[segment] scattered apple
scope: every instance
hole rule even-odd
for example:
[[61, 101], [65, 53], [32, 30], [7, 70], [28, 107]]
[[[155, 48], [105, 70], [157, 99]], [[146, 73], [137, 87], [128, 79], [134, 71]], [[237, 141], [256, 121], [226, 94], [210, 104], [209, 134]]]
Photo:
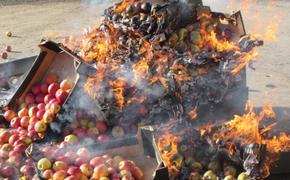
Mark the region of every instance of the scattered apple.
[[1, 55], [2, 60], [3, 59], [7, 59], [8, 57], [8, 53], [6, 52], [2, 52]]
[[45, 171], [44, 169], [43, 176], [45, 179], [51, 179], [53, 175], [53, 171], [50, 169], [46, 169]]
[[73, 84], [70, 80], [67, 79], [63, 80], [60, 84], [60, 88], [65, 91], [72, 89], [73, 85]]
[[54, 96], [50, 94], [47, 94], [44, 98], [44, 103], [48, 104], [53, 98], [54, 100]]
[[52, 122], [54, 118], [54, 116], [50, 111], [46, 111], [43, 116], [43, 121], [48, 124]]

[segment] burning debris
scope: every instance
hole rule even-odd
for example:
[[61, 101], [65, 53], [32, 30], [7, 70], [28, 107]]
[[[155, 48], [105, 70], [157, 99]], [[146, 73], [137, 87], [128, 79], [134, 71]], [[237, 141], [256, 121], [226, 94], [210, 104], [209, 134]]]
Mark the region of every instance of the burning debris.
[[225, 123], [219, 126], [211, 126], [197, 129], [193, 127], [188, 127], [184, 129], [184, 126], [171, 124], [156, 130], [156, 146], [162, 160], [169, 170], [172, 179], [200, 179], [202, 173], [204, 179], [217, 179], [218, 177], [228, 179], [234, 179], [241, 173], [238, 178], [239, 180], [241, 176], [256, 179], [263, 179], [270, 175], [270, 168], [279, 158], [280, 153], [289, 151], [290, 136], [283, 133], [276, 136], [271, 134], [271, 130], [276, 124], [272, 122], [275, 118], [275, 114], [269, 105], [265, 106], [263, 110], [258, 114], [255, 113], [252, 106], [248, 104], [245, 115], [237, 116], [232, 120]]
[[106, 119], [125, 126], [130, 127], [135, 124], [148, 124], [165, 122], [174, 116], [182, 121], [190, 121], [192, 117], [190, 112], [195, 108], [198, 113], [202, 104], [212, 106], [222, 102], [228, 91], [243, 81], [243, 68], [258, 55], [254, 48], [264, 43], [248, 35], [240, 39], [241, 36], [245, 35], [240, 14], [239, 13], [229, 16], [224, 14], [211, 12], [209, 8], [204, 6], [198, 1], [190, 1], [186, 3], [182, 1], [170, 1], [163, 3], [155, 3], [125, 0], [105, 10], [103, 23], [87, 31], [84, 35], [78, 38], [72, 38], [66, 43], [67, 47], [77, 53], [81, 58], [95, 67], [96, 73], [94, 77], [88, 78], [85, 87], [86, 91], [99, 102], [106, 115]]

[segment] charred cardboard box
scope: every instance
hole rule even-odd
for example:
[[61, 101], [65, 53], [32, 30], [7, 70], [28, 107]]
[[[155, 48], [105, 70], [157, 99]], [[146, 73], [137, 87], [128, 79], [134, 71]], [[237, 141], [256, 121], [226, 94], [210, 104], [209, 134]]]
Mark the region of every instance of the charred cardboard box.
[[[165, 162], [162, 158], [162, 156], [159, 148], [158, 148], [156, 136], [156, 131], [157, 127], [155, 126], [146, 126], [141, 128], [140, 129], [140, 134], [142, 139], [143, 151], [145, 155], [151, 157], [155, 160], [158, 165], [154, 173], [154, 180], [168, 179], [169, 180], [169, 170]], [[285, 180], [289, 178], [290, 174], [290, 170], [288, 166], [286, 165], [289, 160], [289, 152], [281, 152], [279, 155], [279, 159], [275, 163], [270, 166], [270, 174], [271, 175], [266, 178], [267, 180], [278, 179]], [[260, 148], [259, 150], [262, 154], [265, 150], [266, 146], [259, 146]], [[263, 162], [265, 157], [261, 157], [259, 167]]]

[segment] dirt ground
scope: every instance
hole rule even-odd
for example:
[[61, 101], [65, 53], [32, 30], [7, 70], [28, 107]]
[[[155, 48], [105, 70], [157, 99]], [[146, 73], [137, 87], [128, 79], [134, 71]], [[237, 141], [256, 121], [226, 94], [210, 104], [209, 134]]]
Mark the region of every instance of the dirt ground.
[[[78, 1], [74, 0], [68, 1], [51, 1], [32, 3], [33, 2], [20, 3], [16, 0], [0, 0], [0, 51], [4, 49], [5, 45], [11, 45], [14, 52], [9, 55], [9, 59], [14, 59], [37, 54], [39, 50], [37, 45], [43, 37], [59, 41], [66, 35], [78, 33], [81, 29], [90, 25], [96, 23], [96, 15], [100, 15], [102, 11], [111, 1], [107, 0], [86, 0]], [[260, 48], [258, 60], [254, 65], [257, 70], [248, 69], [248, 86], [250, 90], [250, 99], [255, 105], [260, 106], [266, 101], [270, 102], [275, 106], [290, 107], [290, 50], [289, 46], [290, 38], [290, 26], [289, 22], [290, 14], [290, 1], [277, 1], [273, 8], [282, 15], [283, 19], [279, 25], [279, 32], [277, 42], [266, 42], [264, 47]], [[248, 30], [257, 26], [257, 22], [261, 26], [266, 25], [275, 14], [267, 8], [268, 0], [258, 2], [254, 7], [255, 9], [244, 14], [245, 22]], [[213, 9], [220, 10], [225, 10], [225, 5], [213, 0], [204, 0], [208, 3], [211, 3]], [[9, 38], [5, 36], [5, 31], [11, 31], [15, 37]], [[243, 8], [238, 4], [232, 4], [236, 9]], [[257, 18], [256, 14], [258, 14], [261, 19]], [[252, 21], [255, 17], [257, 21]]]

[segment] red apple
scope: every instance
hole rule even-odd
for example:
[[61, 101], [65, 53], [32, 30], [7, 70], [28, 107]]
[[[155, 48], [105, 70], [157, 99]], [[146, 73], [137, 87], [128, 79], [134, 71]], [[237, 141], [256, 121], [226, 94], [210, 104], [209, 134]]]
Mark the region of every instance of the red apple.
[[64, 141], [64, 142], [68, 142], [66, 143], [73, 145], [71, 144], [76, 144], [78, 141], [78, 137], [73, 134], [72, 134], [65, 136]]
[[69, 144], [66, 142], [64, 141], [59, 144], [59, 148], [64, 148], [68, 146]]
[[78, 178], [72, 175], [68, 176], [63, 180], [78, 180]]
[[98, 136], [97, 139], [99, 142], [105, 142], [111, 140], [111, 137], [108, 136], [104, 134], [102, 134]]
[[56, 98], [54, 98], [48, 102], [51, 104], [55, 104], [60, 105], [59, 99], [58, 101]]
[[32, 93], [28, 93], [25, 97], [25, 103], [28, 104], [33, 104], [35, 101], [34, 95]]
[[119, 168], [120, 172], [122, 170], [129, 170], [131, 172], [132, 169], [133, 171], [133, 167], [136, 166], [134, 162], [133, 161], [125, 160], [123, 162], [122, 160], [119, 164]]
[[29, 108], [28, 115], [31, 117], [35, 116], [37, 112], [39, 109], [38, 110], [37, 106], [33, 106]]
[[6, 165], [0, 169], [0, 175], [3, 177], [7, 178], [12, 177], [15, 173], [15, 168], [10, 165]]
[[11, 128], [17, 129], [20, 125], [20, 118], [16, 117], [14, 118], [10, 121], [10, 124]]
[[98, 129], [100, 133], [105, 133], [107, 130], [107, 124], [103, 121], [96, 121], [96, 126]]
[[44, 103], [44, 95], [42, 94], [38, 94], [35, 99], [37, 103]]
[[53, 114], [57, 114], [61, 109], [61, 106], [57, 104], [51, 104], [50, 109], [50, 110]]
[[41, 133], [45, 132], [47, 128], [47, 124], [46, 126], [45, 122], [41, 121], [38, 121], [35, 125], [35, 127], [34, 128], [36, 132]]
[[99, 135], [99, 132], [98, 128], [94, 127], [96, 128], [89, 128], [87, 132], [87, 135], [90, 137], [94, 137], [98, 135]]
[[37, 118], [39, 119], [43, 119], [43, 116], [45, 112], [46, 111], [41, 109], [39, 110], [38, 111], [36, 115]]
[[60, 88], [65, 91], [70, 90], [72, 89], [73, 85], [73, 83], [68, 79], [63, 80], [60, 84]]
[[75, 159], [75, 165], [80, 166], [82, 164], [86, 163], [86, 160], [82, 159], [84, 158], [78, 157]]
[[18, 134], [14, 134], [10, 136], [8, 142], [11, 146], [12, 145], [19, 139], [19, 135]]
[[68, 160], [73, 161], [77, 158], [76, 154], [72, 151], [69, 151], [64, 154], [64, 155]]
[[50, 169], [46, 169], [43, 173], [43, 177], [46, 179], [51, 179], [53, 175], [53, 171]]
[[29, 123], [30, 125], [34, 125], [35, 123], [39, 121], [39, 120], [36, 116], [32, 116], [30, 119]]
[[59, 88], [60, 88], [59, 84], [55, 83], [53, 83], [49, 85], [48, 89], [48, 93], [54, 96]]
[[105, 163], [105, 159], [102, 157], [94, 157], [94, 158], [90, 160], [90, 165], [94, 167], [98, 166]]
[[41, 91], [40, 85], [38, 84], [36, 84], [32, 86], [31, 91], [34, 95], [38, 95]]
[[6, 52], [2, 52], [1, 55], [2, 60], [3, 59], [7, 59], [8, 57], [8, 53]]
[[58, 80], [58, 76], [54, 74], [50, 74], [48, 75], [47, 75], [45, 80], [47, 84], [49, 84], [56, 83]]
[[68, 168], [66, 163], [62, 161], [55, 161], [53, 165], [53, 169], [54, 171], [65, 170], [66, 172], [67, 168]]
[[14, 151], [23, 152], [26, 150], [27, 146], [27, 144], [26, 146], [22, 140], [23, 143], [21, 144], [19, 144], [14, 147]]
[[48, 94], [44, 97], [44, 101], [47, 105], [50, 101], [50, 100], [54, 99], [54, 96], [50, 94]]
[[69, 94], [68, 92], [61, 89], [58, 89], [56, 92], [55, 96], [57, 100], [58, 100], [62, 103], [64, 103], [67, 98]]
[[6, 112], [5, 110], [4, 117], [6, 120], [6, 121], [10, 122], [13, 118], [17, 116], [17, 115], [14, 111], [10, 110], [7, 110]]
[[10, 139], [11, 133], [7, 130], [2, 130], [4, 131], [0, 132], [0, 143], [8, 143], [9, 137]]
[[81, 177], [82, 173], [81, 175], [81, 171], [78, 167], [74, 166], [70, 166], [67, 171], [68, 174], [73, 176], [80, 177]]
[[27, 128], [29, 124], [30, 118], [29, 116], [23, 116], [20, 120], [20, 124], [23, 128]]
[[39, 103], [37, 106], [38, 109], [41, 110], [45, 110], [45, 106], [47, 106], [43, 103]]
[[83, 147], [83, 148], [78, 149], [77, 151], [77, 155], [82, 158], [86, 160], [88, 160], [90, 157], [90, 151], [86, 148]]
[[64, 180], [67, 176], [67, 175], [66, 171], [62, 170], [58, 170], [60, 171], [56, 171], [53, 175], [53, 178], [51, 179], [56, 180]]
[[49, 123], [51, 123], [53, 121], [54, 117], [54, 116], [50, 111], [46, 111], [43, 116], [43, 121], [48, 124]]
[[30, 130], [32, 131], [29, 131], [27, 135], [30, 137], [32, 137], [30, 138], [34, 141], [39, 139], [39, 135], [38, 134], [35, 130]]
[[27, 165], [23, 165], [20, 169], [20, 171], [23, 175], [28, 176], [29, 176], [33, 175], [34, 171], [34, 167], [32, 166]]
[[43, 83], [43, 85], [42, 83], [40, 87], [41, 93], [46, 94], [48, 93], [48, 84], [47, 83]]
[[90, 164], [84, 163], [86, 164], [82, 164], [80, 167], [81, 172], [86, 176], [88, 177], [92, 176], [93, 172], [93, 170], [92, 166], [88, 165]]

